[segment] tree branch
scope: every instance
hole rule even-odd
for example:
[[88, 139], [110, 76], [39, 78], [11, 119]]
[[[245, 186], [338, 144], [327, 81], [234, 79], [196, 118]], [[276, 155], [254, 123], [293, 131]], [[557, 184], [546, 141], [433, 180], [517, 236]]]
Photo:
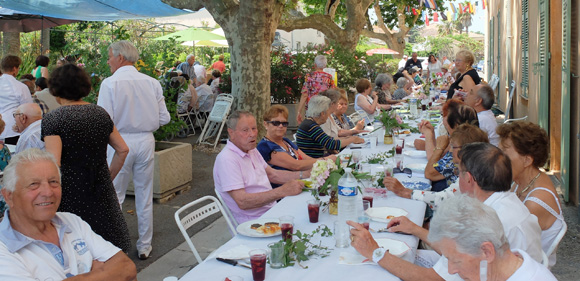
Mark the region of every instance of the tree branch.
[[[386, 25], [385, 25], [383, 16], [382, 15], [379, 4], [378, 5], [378, 0], [376, 0], [374, 6], [373, 6], [375, 13], [377, 17], [377, 25], [385, 34], [390, 33], [388, 34], [392, 34], [392, 33]], [[398, 10], [399, 14], [402, 14], [399, 12]]]
[[339, 37], [343, 30], [333, 21], [329, 15], [314, 14], [306, 17], [287, 18], [278, 25], [278, 29], [280, 29], [289, 32], [293, 30], [298, 29], [314, 28], [324, 33], [327, 37], [332, 38]]
[[324, 13], [325, 11], [325, 15], [329, 15], [331, 19], [334, 19], [336, 13], [336, 9], [337, 9], [340, 3], [340, 0], [327, 0], [327, 4], [326, 2]]

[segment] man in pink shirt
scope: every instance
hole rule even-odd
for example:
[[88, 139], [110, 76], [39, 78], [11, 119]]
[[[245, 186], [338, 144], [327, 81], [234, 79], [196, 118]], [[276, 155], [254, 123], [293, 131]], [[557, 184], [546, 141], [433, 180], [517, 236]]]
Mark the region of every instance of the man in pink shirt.
[[223, 61], [224, 61], [224, 56], [222, 55], [220, 55], [218, 61], [214, 62], [210, 69], [215, 69], [220, 71], [220, 73], [226, 72], [225, 71], [226, 67]]
[[[214, 166], [213, 173], [216, 192], [220, 193], [225, 203], [230, 209], [237, 222], [242, 223], [259, 217], [275, 205], [277, 200], [288, 196], [300, 194], [304, 185], [299, 179], [310, 177], [310, 172], [275, 170], [266, 163], [256, 148], [258, 131], [256, 120], [251, 113], [244, 111], [236, 111], [231, 114], [227, 122], [229, 138], [227, 144], [217, 157]], [[284, 184], [274, 190], [269, 182]]]

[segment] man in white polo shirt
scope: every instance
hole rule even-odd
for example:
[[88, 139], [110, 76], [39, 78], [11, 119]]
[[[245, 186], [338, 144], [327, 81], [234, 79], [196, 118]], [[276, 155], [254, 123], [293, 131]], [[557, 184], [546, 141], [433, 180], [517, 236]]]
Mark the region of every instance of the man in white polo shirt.
[[497, 122], [491, 109], [494, 103], [494, 91], [488, 84], [479, 84], [472, 88], [467, 94], [464, 99], [465, 104], [469, 105], [475, 109], [478, 115], [479, 127], [488, 134], [488, 137], [491, 144], [498, 146], [499, 144], [499, 136], [496, 132]]
[[133, 262], [119, 249], [92, 231], [89, 225], [74, 214], [57, 212], [61, 197], [60, 173], [54, 157], [49, 153], [33, 148], [24, 151], [14, 156], [4, 171], [4, 187], [1, 191], [10, 209], [5, 212], [5, 216], [0, 225], [0, 280], [132, 280], [136, 278], [136, 268]]

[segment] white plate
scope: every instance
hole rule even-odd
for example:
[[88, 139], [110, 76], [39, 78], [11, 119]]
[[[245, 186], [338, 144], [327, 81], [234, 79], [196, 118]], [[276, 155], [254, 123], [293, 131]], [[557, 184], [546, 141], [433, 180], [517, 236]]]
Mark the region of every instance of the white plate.
[[397, 217], [401, 216], [405, 216], [409, 213], [408, 212], [402, 209], [393, 207], [376, 207], [374, 208], [370, 208], [365, 211], [366, 214], [373, 220], [379, 222], [383, 222], [387, 223], [391, 220], [386, 218], [389, 216]]
[[366, 143], [357, 144], [353, 143], [349, 144], [349, 147], [352, 148], [363, 148], [368, 146], [369, 145], [371, 144], [368, 142], [364, 142]]
[[386, 238], [378, 238], [375, 240], [379, 246], [384, 248], [388, 250], [390, 254], [400, 257], [407, 253], [410, 249], [410, 247], [404, 242], [397, 240]]
[[403, 108], [406, 106], [402, 105], [391, 105], [392, 110], [393, 109], [398, 109]]
[[413, 173], [417, 173], [422, 174], [425, 172], [425, 168], [426, 164], [418, 163], [415, 163], [411, 164], [405, 165], [405, 168], [407, 168], [411, 169]]
[[392, 176], [401, 182], [402, 185], [407, 188], [417, 190], [427, 191], [431, 190], [431, 184], [430, 180], [424, 178], [414, 177], [409, 178], [408, 175], [399, 173]]
[[236, 229], [239, 234], [250, 237], [260, 237], [258, 238], [266, 237], [270, 237], [274, 236], [281, 235], [281, 232], [280, 232], [273, 234], [263, 234], [258, 232], [254, 229], [251, 229], [251, 225], [254, 224], [258, 223], [263, 225], [267, 222], [279, 222], [279, 219], [273, 218], [262, 218], [258, 219], [245, 222], [239, 225]]
[[426, 151], [411, 150], [407, 150], [402, 153], [405, 155], [414, 158], [427, 158]]

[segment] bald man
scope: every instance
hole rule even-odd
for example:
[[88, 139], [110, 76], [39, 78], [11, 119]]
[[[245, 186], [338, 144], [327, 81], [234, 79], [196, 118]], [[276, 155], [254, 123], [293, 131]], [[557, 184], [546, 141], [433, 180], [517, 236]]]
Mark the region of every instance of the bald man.
[[15, 124], [13, 130], [21, 134], [16, 147], [15, 153], [18, 153], [29, 148], [38, 148], [43, 150], [45, 149], [45, 145], [41, 138], [41, 129], [42, 111], [38, 104], [34, 103], [27, 103], [19, 106], [13, 114], [15, 120]]

